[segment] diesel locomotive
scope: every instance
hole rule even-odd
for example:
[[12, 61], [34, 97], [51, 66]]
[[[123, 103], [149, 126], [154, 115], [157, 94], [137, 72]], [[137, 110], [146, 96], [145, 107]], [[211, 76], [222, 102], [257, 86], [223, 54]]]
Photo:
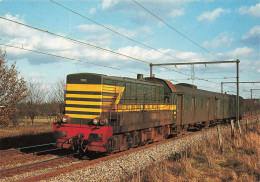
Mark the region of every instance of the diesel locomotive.
[[[139, 74], [137, 79], [107, 76], [99, 74], [87, 73], [79, 73], [77, 74], [71, 74], [67, 76], [65, 110], [65, 114], [58, 117], [57, 122], [53, 124], [53, 130], [57, 139], [56, 142], [57, 147], [65, 148], [69, 148], [82, 153], [93, 152], [111, 152], [128, 150], [130, 148], [161, 140], [177, 134], [188, 129], [196, 127], [206, 127], [219, 121], [227, 121], [236, 117], [236, 96], [211, 92], [198, 89], [195, 85], [185, 84], [183, 83], [174, 85], [169, 81], [162, 79], [153, 77], [145, 78]], [[242, 114], [243, 102], [243, 98], [240, 98], [240, 110]]]

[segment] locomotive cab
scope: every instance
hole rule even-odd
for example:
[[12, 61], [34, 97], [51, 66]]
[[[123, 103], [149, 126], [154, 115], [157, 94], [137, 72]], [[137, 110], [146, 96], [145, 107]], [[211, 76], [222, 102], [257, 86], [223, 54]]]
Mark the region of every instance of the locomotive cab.
[[105, 152], [106, 150], [104, 147], [108, 138], [112, 136], [112, 127], [109, 126], [108, 119], [100, 114], [102, 113], [103, 99], [110, 98], [102, 94], [103, 89], [102, 84], [102, 76], [95, 74], [72, 74], [67, 76], [66, 94], [65, 109], [65, 115], [62, 115], [57, 118], [57, 123], [54, 124], [53, 127], [54, 134], [56, 138], [57, 147], [68, 148], [79, 151], [84, 152], [88, 150]]

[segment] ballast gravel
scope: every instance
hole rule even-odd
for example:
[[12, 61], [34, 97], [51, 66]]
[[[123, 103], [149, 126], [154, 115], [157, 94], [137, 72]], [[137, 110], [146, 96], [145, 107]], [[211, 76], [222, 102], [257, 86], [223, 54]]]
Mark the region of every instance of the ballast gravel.
[[[207, 130], [191, 136], [187, 136], [183, 138], [176, 140], [153, 146], [153, 147], [140, 150], [133, 153], [128, 154], [106, 161], [100, 162], [96, 164], [68, 173], [62, 174], [47, 181], [56, 181], [58, 182], [63, 181], [88, 181], [92, 182], [99, 181], [117, 181], [124, 180], [124, 178], [137, 172], [144, 169], [152, 164], [160, 162], [164, 160], [168, 157], [177, 153], [180, 153], [208, 138], [214, 137], [218, 140], [217, 130], [213, 128], [214, 129]], [[221, 129], [221, 133], [230, 132], [230, 126], [222, 126]]]
[[41, 170], [26, 172], [22, 174], [17, 175], [10, 177], [0, 179], [1, 182], [12, 182], [21, 180], [32, 177], [33, 176], [35, 176], [46, 173], [56, 170], [58, 170], [58, 169], [70, 166], [74, 164], [82, 163], [84, 161], [75, 161], [77, 162], [73, 162], [68, 164], [59, 165], [47, 168]]

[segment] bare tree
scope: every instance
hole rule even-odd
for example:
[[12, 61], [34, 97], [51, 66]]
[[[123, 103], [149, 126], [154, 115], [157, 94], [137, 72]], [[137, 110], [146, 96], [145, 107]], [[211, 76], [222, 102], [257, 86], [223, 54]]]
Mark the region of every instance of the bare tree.
[[4, 52], [0, 49], [0, 124], [8, 125], [10, 122], [13, 115], [17, 112], [18, 108], [18, 104], [21, 100], [25, 99], [27, 95], [26, 92], [26, 85], [24, 80], [23, 77], [19, 78], [19, 73], [15, 64], [15, 63], [10, 66], [10, 68], [8, 67], [6, 57], [6, 53]]
[[53, 95], [56, 101], [59, 102], [64, 102], [65, 95], [66, 85], [66, 81], [63, 79], [59, 79], [55, 84], [53, 87]]
[[59, 79], [52, 88], [52, 89], [49, 95], [49, 103], [54, 103], [52, 104], [55, 108], [52, 109], [52, 114], [56, 115], [64, 112], [65, 104], [65, 97], [66, 83], [64, 79]]
[[30, 118], [33, 125], [35, 117], [41, 113], [42, 107], [44, 103], [46, 100], [46, 95], [48, 94], [49, 90], [44, 84], [40, 82], [36, 82], [31, 79], [33, 78], [30, 78], [27, 83], [28, 92], [27, 90], [27, 92], [28, 96], [25, 103], [24, 107], [26, 113]]

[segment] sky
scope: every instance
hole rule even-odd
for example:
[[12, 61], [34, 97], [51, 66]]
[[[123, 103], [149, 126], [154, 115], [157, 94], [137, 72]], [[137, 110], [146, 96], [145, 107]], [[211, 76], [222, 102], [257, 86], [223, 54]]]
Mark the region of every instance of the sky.
[[[2, 50], [7, 52], [8, 64], [16, 63], [22, 77], [43, 83], [49, 87], [53, 86], [58, 80], [65, 79], [68, 74], [85, 72], [124, 77], [136, 78], [137, 73], [144, 74], [145, 78], [149, 76], [149, 63], [169, 63], [223, 61], [240, 60], [239, 67], [239, 78], [241, 82], [260, 82], [260, 0], [254, 0], [127, 0], [0, 0], [0, 44]], [[199, 89], [220, 92], [221, 82], [236, 82], [236, 63], [228, 64], [196, 65], [154, 67], [153, 72], [156, 77], [170, 80], [174, 84], [183, 82], [197, 85]], [[250, 89], [260, 89], [260, 84], [240, 84], [240, 95], [248, 99], [251, 94]], [[231, 94], [236, 94], [236, 84], [224, 83], [224, 92]], [[252, 90], [253, 98], [260, 98], [260, 90]]]

